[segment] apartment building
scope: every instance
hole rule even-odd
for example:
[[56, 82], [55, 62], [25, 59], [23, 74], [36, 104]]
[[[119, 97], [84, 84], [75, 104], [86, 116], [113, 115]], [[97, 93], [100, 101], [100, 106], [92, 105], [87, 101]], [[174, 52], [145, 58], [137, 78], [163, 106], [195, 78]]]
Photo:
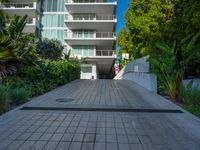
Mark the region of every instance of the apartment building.
[[115, 54], [114, 54], [116, 38], [115, 30], [117, 21], [116, 16], [116, 10], [117, 2], [114, 0], [39, 0], [11, 0], [11, 3], [7, 4], [1, 4], [1, 8], [13, 16], [14, 14], [23, 15], [28, 14], [30, 22], [28, 22], [24, 32], [32, 33], [39, 29], [42, 37], [55, 38], [61, 41], [65, 46], [65, 51], [71, 50], [71, 58], [75, 57], [82, 58], [87, 62], [81, 66], [81, 79], [89, 79], [108, 78], [115, 59]]

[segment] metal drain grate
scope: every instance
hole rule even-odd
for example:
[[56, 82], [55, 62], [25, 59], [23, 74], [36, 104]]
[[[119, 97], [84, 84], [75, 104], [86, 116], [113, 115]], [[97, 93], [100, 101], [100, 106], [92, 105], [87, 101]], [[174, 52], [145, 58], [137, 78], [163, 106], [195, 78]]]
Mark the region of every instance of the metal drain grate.
[[71, 98], [59, 98], [55, 100], [57, 101], [55, 102], [64, 103], [72, 102], [74, 100]]

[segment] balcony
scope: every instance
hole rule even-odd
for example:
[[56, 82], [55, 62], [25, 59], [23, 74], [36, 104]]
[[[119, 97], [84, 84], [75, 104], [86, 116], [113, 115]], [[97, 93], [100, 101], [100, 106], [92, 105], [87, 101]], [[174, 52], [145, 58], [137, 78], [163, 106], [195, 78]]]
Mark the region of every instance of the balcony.
[[96, 56], [115, 56], [114, 51], [115, 50], [96, 50]]
[[31, 4], [31, 2], [27, 3], [28, 2], [18, 3], [20, 2], [16, 3], [0, 3], [0, 8], [7, 9], [5, 8], [9, 9], [7, 8], [12, 9], [30, 9], [31, 7], [31, 9], [35, 8], [36, 10], [36, 2], [32, 2]]
[[114, 44], [116, 40], [116, 34], [113, 32], [91, 32], [93, 31], [86, 33], [81, 33], [65, 32], [65, 41], [70, 45], [105, 45], [107, 47], [112, 47]]
[[95, 15], [84, 15], [80, 14], [76, 15], [72, 15], [66, 14], [65, 17], [65, 23], [68, 28], [72, 30], [75, 29], [88, 29], [89, 26], [91, 28], [89, 29], [98, 30], [96, 29], [103, 31], [112, 31], [114, 29], [117, 22], [116, 16], [114, 15], [107, 15], [101, 14]]
[[70, 57], [76, 57], [91, 58], [97, 58], [106, 57], [110, 57], [114, 58], [115, 56], [114, 50], [95, 50], [97, 51], [93, 53], [89, 53], [88, 51], [88, 53], [84, 50], [83, 50], [78, 53], [80, 54], [76, 54], [76, 53], [72, 51], [72, 53]]
[[65, 0], [65, 3], [112, 3], [118, 1], [116, 0]]
[[68, 11], [68, 12], [73, 13], [101, 13], [112, 14], [115, 10], [117, 3], [117, 1], [115, 0], [65, 0], [65, 5]]
[[35, 16], [35, 11], [38, 10], [38, 4], [35, 2], [14, 2], [16, 3], [10, 2], [12, 3], [0, 3], [0, 9], [1, 9], [7, 12], [12, 15], [16, 15], [14, 14], [21, 15], [26, 15], [26, 14], [32, 17]]
[[91, 21], [89, 22], [94, 21], [113, 21], [117, 18], [116, 17], [115, 15], [107, 15], [103, 14], [93, 15], [94, 14], [90, 15], [91, 14], [85, 15], [84, 14], [72, 15], [66, 14], [65, 17], [65, 21], [81, 21], [79, 22], [86, 21]]
[[116, 36], [115, 32], [94, 32], [90, 31], [92, 32], [65, 32], [65, 39], [83, 39], [81, 40], [88, 39], [105, 39], [116, 38]]

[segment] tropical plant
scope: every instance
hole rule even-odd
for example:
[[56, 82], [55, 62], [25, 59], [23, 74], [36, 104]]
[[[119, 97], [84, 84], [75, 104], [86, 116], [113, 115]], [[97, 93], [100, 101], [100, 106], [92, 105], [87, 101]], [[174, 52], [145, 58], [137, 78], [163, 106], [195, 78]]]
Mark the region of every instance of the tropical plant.
[[30, 97], [30, 92], [24, 88], [20, 87], [22, 88], [18, 88], [12, 89], [12, 91], [10, 93], [10, 97], [12, 101], [12, 103], [16, 104], [17, 105], [22, 104], [28, 101], [29, 95]]
[[7, 75], [11, 75], [15, 73], [16, 73], [16, 67], [15, 67], [17, 62], [19, 61], [19, 58], [15, 55], [17, 50], [19, 47], [15, 47], [8, 37], [1, 37], [0, 40], [0, 79], [7, 77]]
[[39, 59], [37, 55], [36, 50], [35, 37], [32, 35], [27, 34], [23, 34], [23, 30], [26, 24], [27, 16], [20, 17], [15, 15], [11, 21], [9, 26], [4, 29], [2, 33], [3, 34], [0, 39], [0, 79], [7, 77], [7, 75], [10, 75], [16, 73], [16, 66], [20, 64], [24, 64], [31, 65], [36, 63]]
[[63, 54], [63, 50], [64, 48], [61, 42], [55, 39], [50, 39], [44, 38], [46, 39], [43, 39], [37, 42], [37, 52], [41, 58], [46, 59], [53, 60], [57, 60], [61, 59], [61, 58]]
[[[144, 0], [131, 0], [128, 9], [125, 14], [125, 26], [121, 30], [117, 38], [117, 43], [119, 47], [119, 54], [127, 51], [130, 55], [131, 60], [136, 56], [132, 55], [136, 53], [142, 56], [146, 55], [150, 55], [152, 53], [159, 53], [157, 48], [155, 47], [155, 43], [159, 42], [164, 43], [171, 45], [175, 39], [178, 47], [182, 45], [181, 42], [185, 37], [193, 33], [196, 33], [200, 31], [199, 21], [200, 19], [200, 1], [194, 0], [148, 0], [148, 2]], [[200, 77], [200, 55], [196, 55], [189, 63], [189, 67], [187, 69], [187, 75], [191, 76]], [[134, 53], [131, 53], [133, 49]]]
[[184, 78], [185, 72], [187, 68], [189, 63], [194, 57], [196, 55], [200, 52], [200, 44], [197, 44], [198, 39], [200, 35], [200, 32], [194, 35], [190, 35], [181, 41], [181, 45], [179, 46], [178, 47], [175, 41], [172, 48], [167, 45], [163, 43], [156, 44], [157, 48], [161, 50], [159, 54], [155, 54], [151, 56], [150, 61], [152, 69], [158, 76], [159, 78], [163, 79], [164, 83], [163, 83], [168, 93], [173, 100], [177, 100], [177, 96], [182, 96], [182, 92], [183, 88], [182, 81]]
[[5, 112], [6, 110], [7, 112], [9, 101], [9, 95], [8, 88], [6, 86], [2, 85], [0, 85], [0, 114]]
[[17, 40], [22, 37], [23, 33], [23, 30], [25, 26], [27, 21], [26, 22], [27, 18], [27, 15], [23, 16], [23, 17], [15, 15], [14, 15], [9, 25], [6, 30], [5, 35], [7, 36], [12, 40]]
[[0, 10], [0, 37], [3, 36], [4, 32], [5, 34], [6, 24], [6, 20], [8, 17], [6, 13], [4, 11]]
[[64, 54], [65, 60], [69, 61], [70, 60], [71, 50], [69, 50], [65, 53]]

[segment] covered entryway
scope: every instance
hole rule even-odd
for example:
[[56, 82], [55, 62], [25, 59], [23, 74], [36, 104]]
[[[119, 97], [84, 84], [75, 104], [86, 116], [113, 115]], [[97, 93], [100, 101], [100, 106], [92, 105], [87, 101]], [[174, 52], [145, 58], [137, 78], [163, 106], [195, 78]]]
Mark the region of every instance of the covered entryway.
[[106, 56], [102, 58], [102, 56], [100, 57], [96, 57], [86, 58], [86, 60], [87, 64], [82, 64], [81, 67], [81, 79], [108, 79], [110, 78], [110, 74], [114, 63], [115, 57], [113, 56]]

